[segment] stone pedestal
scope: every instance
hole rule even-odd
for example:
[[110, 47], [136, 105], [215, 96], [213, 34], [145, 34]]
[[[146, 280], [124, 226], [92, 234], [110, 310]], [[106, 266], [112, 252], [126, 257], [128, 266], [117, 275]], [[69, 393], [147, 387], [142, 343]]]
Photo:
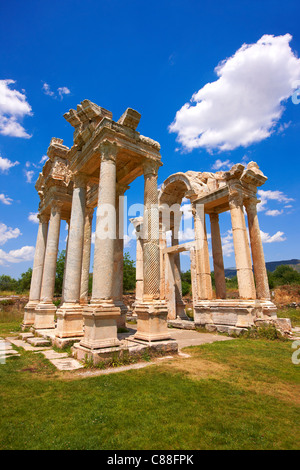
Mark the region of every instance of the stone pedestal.
[[24, 309], [25, 313], [24, 312], [24, 317], [22, 325], [22, 330], [24, 330], [27, 328], [29, 328], [34, 325], [35, 317], [35, 310], [37, 306], [39, 303], [40, 302], [36, 300], [31, 301], [29, 300]]
[[45, 301], [46, 302], [41, 301], [37, 306], [35, 310], [35, 316], [34, 329], [38, 330], [39, 329], [51, 329], [55, 328], [55, 323], [54, 319], [55, 317], [56, 309], [55, 305], [51, 302]]
[[78, 337], [83, 336], [83, 319], [82, 312], [83, 308], [81, 305], [74, 303], [69, 303], [65, 302], [57, 311], [57, 327], [56, 336], [59, 338], [63, 338]]
[[107, 301], [100, 304], [91, 304], [83, 309], [84, 327], [85, 328], [84, 337], [80, 342], [80, 346], [90, 349], [98, 349], [110, 347], [114, 347], [119, 345], [119, 341], [117, 338], [117, 318], [120, 317], [120, 308], [116, 307], [112, 302]]
[[135, 311], [138, 315], [137, 326], [137, 331], [133, 338], [142, 340], [150, 342], [155, 341], [166, 340], [171, 338], [171, 336], [167, 326], [167, 322], [168, 310], [166, 303], [162, 301], [156, 301], [146, 302], [144, 301], [135, 306]]

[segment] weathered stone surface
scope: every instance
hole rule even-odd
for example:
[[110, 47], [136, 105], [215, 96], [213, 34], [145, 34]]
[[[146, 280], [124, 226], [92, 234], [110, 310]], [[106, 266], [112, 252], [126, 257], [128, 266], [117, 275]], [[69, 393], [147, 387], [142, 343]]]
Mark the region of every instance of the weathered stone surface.
[[36, 337], [32, 337], [34, 338], [28, 338], [27, 341], [29, 344], [35, 347], [42, 346], [50, 346], [51, 344], [49, 340], [42, 338]]

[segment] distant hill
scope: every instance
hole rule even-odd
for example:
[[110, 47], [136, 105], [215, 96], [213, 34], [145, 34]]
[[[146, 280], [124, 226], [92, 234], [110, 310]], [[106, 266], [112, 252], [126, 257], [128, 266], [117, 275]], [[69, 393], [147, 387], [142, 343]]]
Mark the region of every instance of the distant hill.
[[[298, 259], [293, 259], [289, 260], [282, 260], [278, 261], [266, 262], [266, 266], [267, 270], [272, 272], [275, 271], [276, 267], [282, 265], [288, 265], [290, 266], [298, 272], [300, 272], [300, 260]], [[236, 269], [234, 268], [225, 268], [225, 277], [231, 278], [235, 276], [236, 274]]]

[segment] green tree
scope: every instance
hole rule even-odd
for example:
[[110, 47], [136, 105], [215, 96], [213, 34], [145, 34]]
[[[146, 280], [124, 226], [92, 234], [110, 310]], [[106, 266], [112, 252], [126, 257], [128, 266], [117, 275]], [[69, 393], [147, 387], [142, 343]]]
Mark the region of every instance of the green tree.
[[181, 272], [181, 278], [182, 282], [185, 282], [191, 285], [191, 270], [187, 270], [186, 272]]
[[0, 291], [15, 291], [17, 286], [17, 281], [13, 278], [7, 275], [1, 275], [0, 278]]
[[55, 292], [57, 295], [61, 295], [62, 293], [63, 279], [64, 275], [65, 261], [66, 252], [67, 251], [63, 250], [58, 254], [56, 269], [55, 288]]
[[25, 291], [29, 291], [30, 289], [31, 280], [32, 276], [32, 268], [29, 268], [26, 272], [22, 273], [20, 278], [19, 278], [17, 282], [16, 289], [18, 293], [21, 293]]
[[124, 252], [123, 263], [123, 291], [126, 292], [134, 291], [136, 283], [136, 272], [135, 263], [130, 257], [129, 253], [127, 251], [125, 254]]
[[291, 267], [287, 265], [281, 265], [276, 267], [275, 271], [273, 273], [272, 279], [274, 280], [274, 284], [276, 285], [295, 284], [300, 284], [300, 273], [299, 273]]

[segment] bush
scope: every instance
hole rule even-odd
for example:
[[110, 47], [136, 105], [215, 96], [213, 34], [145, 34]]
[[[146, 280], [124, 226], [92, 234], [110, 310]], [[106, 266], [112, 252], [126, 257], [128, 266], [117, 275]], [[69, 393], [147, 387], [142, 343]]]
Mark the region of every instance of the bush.
[[191, 288], [191, 284], [187, 283], [189, 282], [183, 281], [182, 282], [182, 295], [184, 296], [190, 293]]
[[130, 256], [128, 252], [127, 251], [124, 255], [123, 262], [123, 288], [124, 292], [128, 292], [133, 291], [135, 290], [136, 282], [136, 270], [134, 261], [130, 258]]

